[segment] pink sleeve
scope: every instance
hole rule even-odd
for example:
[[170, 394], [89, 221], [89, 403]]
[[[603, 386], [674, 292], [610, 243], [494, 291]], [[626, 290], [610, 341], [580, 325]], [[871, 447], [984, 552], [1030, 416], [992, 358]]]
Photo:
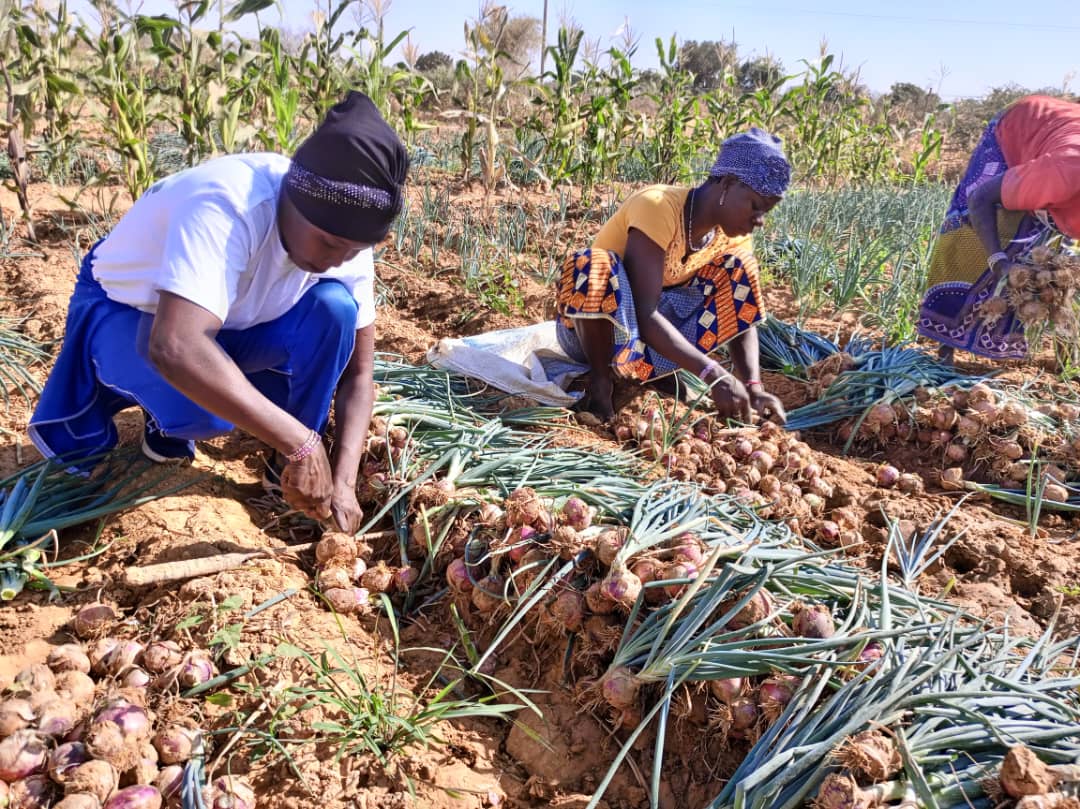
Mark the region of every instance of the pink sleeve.
[[1080, 193], [1080, 151], [1063, 155], [1046, 154], [1008, 169], [1003, 177], [1001, 194], [1004, 207], [1011, 210], [1030, 211], [1061, 206], [1078, 197]]

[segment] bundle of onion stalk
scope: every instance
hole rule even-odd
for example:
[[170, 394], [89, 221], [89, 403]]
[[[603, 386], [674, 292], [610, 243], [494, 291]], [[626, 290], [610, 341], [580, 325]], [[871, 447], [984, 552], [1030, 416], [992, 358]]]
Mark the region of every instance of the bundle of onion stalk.
[[[849, 368], [841, 368], [817, 401], [799, 408], [788, 414], [787, 430], [801, 431], [852, 420], [852, 436], [875, 408], [892, 407], [893, 403], [910, 395], [919, 387], [939, 387], [964, 379], [957, 372], [941, 364], [928, 354], [913, 348], [899, 346], [864, 351], [853, 357]], [[846, 451], [851, 445], [850, 436], [845, 446]]]
[[872, 665], [845, 681], [832, 681], [820, 676], [808, 678], [778, 720], [765, 731], [710, 807], [732, 806], [795, 809], [816, 793], [815, 807], [931, 806], [951, 807], [972, 806], [992, 787], [985, 778], [996, 771], [1011, 745], [1020, 742], [1036, 745], [1056, 762], [1071, 762], [1080, 754], [1080, 702], [1075, 691], [1080, 679], [1056, 673], [1076, 666], [1078, 639], [1052, 644], [1052, 629], [1035, 641], [1014, 638], [1007, 628], [976, 623], [958, 613], [927, 625], [920, 616], [890, 613], [889, 620], [899, 632], [884, 642]]
[[[897, 599], [870, 599], [858, 572], [826, 564], [823, 555], [775, 547], [751, 549], [713, 578], [699, 579], [679, 599], [652, 612], [627, 631], [611, 665], [596, 686], [601, 698], [613, 709], [621, 710], [633, 728], [591, 805], [595, 805], [614, 772], [650, 722], [656, 719], [656, 748], [651, 786], [655, 800], [660, 788], [665, 739], [674, 698], [688, 684], [708, 684], [708, 689], [693, 688], [688, 692], [692, 701], [707, 700], [706, 710], [680, 709], [681, 716], [709, 716], [702, 738], [720, 749], [730, 744], [752, 743], [760, 736], [785, 723], [792, 706], [805, 692], [856, 678], [882, 656], [883, 646], [902, 634], [909, 641], [930, 632], [940, 612], [891, 586], [884, 588]], [[881, 613], [908, 616], [901, 630], [881, 622]]]
[[135, 507], [175, 492], [197, 481], [195, 474], [179, 482], [164, 483], [171, 475], [148, 460], [137, 449], [126, 449], [94, 457], [83, 463], [94, 470], [89, 476], [69, 474], [65, 463], [55, 460], [46, 460], [35, 463], [0, 481], [0, 600], [11, 600], [28, 584], [45, 588], [53, 587], [45, 572], [53, 564], [47, 561], [44, 552], [56, 540], [55, 531]]
[[6, 784], [12, 809], [42, 809], [51, 805], [66, 809], [149, 809], [179, 807], [185, 766], [192, 759], [204, 755], [204, 734], [190, 722], [158, 722], [147, 706], [157, 693], [175, 683], [185, 687], [209, 681], [216, 672], [208, 655], [200, 650], [184, 651], [172, 641], [156, 641], [147, 645], [107, 635], [118, 617], [108, 605], [94, 603], [79, 610], [71, 625], [76, 634], [88, 640], [86, 646], [73, 642], [52, 648], [45, 664], [33, 664], [17, 674], [0, 701], [0, 784]]
[[[862, 421], [852, 440], [885, 448], [898, 442], [907, 442], [941, 455], [944, 485], [957, 489], [964, 480], [992, 481], [1015, 485], [1031, 477], [1035, 462], [1047, 462], [1042, 470], [1052, 483], [1058, 483], [1076, 475], [1080, 465], [1080, 439], [1076, 438], [1076, 423], [1080, 408], [1068, 402], [1040, 402], [1028, 392], [992, 383], [979, 382], [969, 386], [951, 385], [940, 388], [917, 388], [911, 399], [874, 407]], [[840, 435], [851, 435], [853, 424], [841, 426]], [[1048, 499], [1064, 493], [1051, 489]]]
[[1080, 303], [1080, 256], [1063, 250], [1060, 245], [1054, 246], [1043, 244], [1035, 247], [1015, 262], [996, 290], [996, 295], [981, 303], [978, 312], [991, 327], [1012, 312], [1022, 324], [1032, 340], [1045, 334], [1066, 339], [1074, 339], [1080, 335], [1078, 327], [1078, 307]]
[[796, 325], [787, 323], [774, 317], [768, 317], [757, 329], [762, 367], [771, 370], [776, 370], [795, 377], [806, 378], [808, 369], [820, 362], [840, 352], [839, 346], [834, 342], [812, 331], [803, 329]]
[[[713, 546], [734, 557], [749, 543], [767, 544], [790, 540], [789, 532], [777, 541], [778, 526], [762, 521], [750, 510], [730, 497], [710, 497], [692, 485], [660, 480], [626, 503], [629, 510], [616, 522], [593, 523], [588, 503], [571, 495], [550, 518], [544, 516], [543, 502], [531, 489], [515, 491], [504, 505], [508, 538], [485, 545], [482, 553], [453, 561], [446, 574], [454, 593], [470, 597], [474, 606], [489, 618], [497, 609], [509, 613], [484, 653], [489, 657], [526, 617], [534, 614], [545, 636], [569, 639], [568, 662], [580, 671], [595, 676], [607, 666], [631, 610], [642, 612], [677, 596], [698, 574], [706, 555]], [[635, 606], [647, 590], [648, 605]], [[552, 526], [545, 534], [535, 526]]]
[[[1076, 706], [1075, 680], [1038, 675], [1061, 661], [1063, 648], [1011, 638], [1007, 630], [990, 628], [947, 604], [888, 583], [884, 568], [875, 583], [863, 571], [829, 562], [825, 555], [776, 546], [752, 548], [715, 578], [698, 583], [698, 591], [662, 607], [635, 623], [634, 612], [612, 665], [599, 682], [600, 697], [627, 715], [644, 715], [609, 772], [609, 778], [651, 720], [659, 717], [652, 787], [659, 791], [666, 727], [682, 685], [710, 680], [704, 699], [716, 702], [705, 710], [679, 709], [681, 717], [707, 715], [711, 723], [703, 732], [704, 744], [753, 743], [752, 751], [715, 806], [743, 805], [732, 790], [754, 788], [762, 798], [746, 802], [745, 806], [800, 806], [834, 767], [831, 751], [876, 721], [884, 724], [914, 712], [942, 710], [941, 702], [925, 709], [916, 693], [951, 694], [973, 679], [970, 670], [977, 662], [989, 672], [974, 687], [1006, 692], [1010, 704], [1022, 705], [1036, 680], [1059, 696], [1067, 693]], [[1061, 737], [1080, 732], [1064, 708], [1052, 723], [1037, 728]], [[980, 709], [989, 714], [1007, 699], [996, 692]], [[1019, 684], [1000, 689], [992, 685], [994, 675]], [[906, 793], [908, 784], [890, 787], [887, 794]], [[942, 790], [954, 789], [955, 781], [943, 776]], [[1003, 718], [1010, 730], [1027, 731]], [[701, 690], [690, 690], [693, 701], [702, 698]]]

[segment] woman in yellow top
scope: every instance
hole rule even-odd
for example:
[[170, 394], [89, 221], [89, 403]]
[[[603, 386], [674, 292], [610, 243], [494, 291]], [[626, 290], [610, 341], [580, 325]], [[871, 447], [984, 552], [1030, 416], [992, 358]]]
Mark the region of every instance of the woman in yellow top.
[[[780, 400], [766, 391], [761, 381], [756, 323], [763, 318], [763, 304], [751, 235], [782, 197], [790, 180], [790, 168], [778, 138], [756, 128], [725, 140], [707, 181], [694, 188], [652, 185], [633, 193], [604, 225], [589, 248], [567, 258], [559, 284], [557, 330], [561, 347], [574, 359], [591, 367], [584, 407], [604, 421], [613, 417], [613, 370], [643, 382], [659, 380], [683, 367], [709, 384], [718, 415], [749, 420], [752, 410], [785, 420]], [[711, 355], [726, 344], [735, 374], [727, 372]]]

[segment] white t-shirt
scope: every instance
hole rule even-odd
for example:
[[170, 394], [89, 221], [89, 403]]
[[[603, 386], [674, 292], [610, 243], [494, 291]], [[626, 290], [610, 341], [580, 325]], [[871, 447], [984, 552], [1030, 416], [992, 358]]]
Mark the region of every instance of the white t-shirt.
[[256, 153], [221, 157], [163, 179], [143, 194], [95, 250], [92, 272], [110, 299], [154, 314], [160, 291], [168, 291], [196, 304], [220, 318], [225, 329], [243, 329], [278, 318], [294, 306], [308, 289], [324, 278], [338, 279], [349, 289], [359, 305], [356, 328], [366, 327], [375, 321], [373, 254], [369, 247], [348, 262], [319, 275], [300, 270], [288, 256], [279, 236], [276, 215], [279, 190], [291, 160], [278, 154]]

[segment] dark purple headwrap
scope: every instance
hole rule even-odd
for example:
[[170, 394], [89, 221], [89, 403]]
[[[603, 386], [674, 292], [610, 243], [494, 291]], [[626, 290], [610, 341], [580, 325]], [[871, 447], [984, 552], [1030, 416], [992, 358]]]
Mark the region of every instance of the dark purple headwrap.
[[781, 139], [755, 126], [748, 131], [730, 137], [723, 142], [719, 155], [709, 175], [715, 177], [732, 175], [763, 196], [782, 196], [790, 183], [791, 167], [783, 151]]
[[336, 236], [358, 242], [377, 243], [384, 238], [403, 206], [402, 191], [409, 164], [407, 151], [398, 136], [382, 117], [372, 101], [363, 93], [352, 91], [343, 101], [331, 108], [323, 122], [297, 149], [283, 184], [289, 199], [309, 222]]

